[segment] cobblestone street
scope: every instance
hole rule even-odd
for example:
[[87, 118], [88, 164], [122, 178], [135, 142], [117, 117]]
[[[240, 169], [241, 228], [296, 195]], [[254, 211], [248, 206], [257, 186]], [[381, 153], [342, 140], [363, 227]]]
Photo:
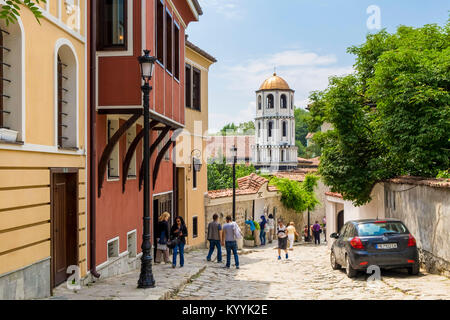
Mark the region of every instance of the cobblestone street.
[[232, 257], [232, 268], [228, 270], [223, 268], [224, 264], [219, 264], [215, 262], [208, 262], [206, 268], [188, 284], [183, 287], [173, 299], [218, 299], [241, 300], [264, 299], [367, 299], [383, 300], [404, 299], [450, 299], [450, 280], [443, 276], [427, 274], [422, 271], [418, 276], [411, 276], [404, 270], [382, 271], [382, 281], [367, 282], [368, 275], [360, 274], [356, 279], [349, 279], [343, 270], [332, 270], [329, 261], [329, 249], [324, 245], [317, 247], [309, 244], [295, 246], [293, 251], [289, 251], [289, 259], [277, 260], [277, 253], [274, 246], [256, 250], [250, 254], [240, 255], [240, 270], [233, 268], [234, 261]]

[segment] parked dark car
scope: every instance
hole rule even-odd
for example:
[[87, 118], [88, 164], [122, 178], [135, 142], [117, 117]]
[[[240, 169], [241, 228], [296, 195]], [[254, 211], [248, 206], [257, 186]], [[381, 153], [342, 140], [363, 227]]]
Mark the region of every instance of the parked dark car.
[[415, 239], [401, 220], [385, 219], [381, 220], [371, 219], [361, 220], [349, 221], [343, 226], [339, 233], [334, 233], [330, 235], [335, 240], [331, 248], [330, 260], [333, 269], [345, 268], [348, 277], [356, 277], [358, 270], [365, 271], [370, 265], [375, 265], [383, 269], [406, 268], [408, 269], [409, 274], [415, 275], [419, 273], [419, 257]]

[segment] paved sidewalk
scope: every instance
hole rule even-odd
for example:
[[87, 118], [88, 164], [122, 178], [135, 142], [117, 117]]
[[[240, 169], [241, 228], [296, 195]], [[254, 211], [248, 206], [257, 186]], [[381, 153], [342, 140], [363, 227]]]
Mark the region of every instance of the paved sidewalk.
[[[198, 249], [185, 253], [185, 265], [181, 269], [178, 264], [174, 270], [171, 264], [152, 264], [152, 269], [156, 284], [156, 288], [144, 289], [137, 289], [137, 282], [139, 278], [140, 269], [129, 273], [105, 279], [100, 278], [95, 282], [82, 287], [76, 292], [68, 289], [65, 283], [56, 288], [52, 297], [47, 298], [47, 300], [155, 300], [168, 299], [175, 295], [179, 290], [194, 279], [205, 270], [206, 267], [212, 264], [219, 266], [224, 266], [221, 264], [206, 261], [208, 249]], [[240, 251], [240, 255], [248, 254], [257, 250], [251, 250], [245, 249]], [[213, 260], [216, 259], [216, 250], [213, 256]], [[226, 258], [226, 253], [224, 253], [224, 262]], [[177, 261], [179, 264], [179, 256]]]

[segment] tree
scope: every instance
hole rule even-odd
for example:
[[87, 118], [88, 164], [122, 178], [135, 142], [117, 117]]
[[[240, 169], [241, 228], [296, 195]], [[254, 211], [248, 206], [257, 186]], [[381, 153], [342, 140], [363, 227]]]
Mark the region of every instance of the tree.
[[306, 137], [308, 134], [308, 125], [307, 121], [309, 117], [309, 112], [306, 110], [300, 108], [296, 108], [294, 112], [295, 122], [295, 140], [300, 142], [304, 146], [308, 145], [307, 144]]
[[231, 123], [224, 126], [220, 131], [220, 135], [224, 136], [229, 135], [252, 135], [254, 134], [255, 126], [253, 121], [249, 121], [247, 122], [241, 123], [238, 125]]
[[[207, 177], [208, 175], [208, 190], [216, 190], [232, 188], [233, 186], [233, 179], [232, 166], [226, 163], [225, 157], [223, 157], [221, 161], [209, 163], [208, 166]], [[236, 167], [236, 188], [237, 186], [237, 179], [250, 175], [252, 173], [256, 173], [256, 169], [253, 165], [237, 164]]]
[[270, 185], [275, 185], [281, 194], [281, 201], [286, 208], [294, 210], [297, 212], [303, 212], [307, 210], [311, 211], [320, 203], [313, 189], [317, 186], [318, 176], [312, 174], [308, 174], [303, 182], [296, 181], [285, 178], [281, 178], [273, 177], [270, 181]]
[[355, 72], [349, 76], [331, 78], [328, 88], [323, 91], [311, 93], [311, 116], [309, 123], [310, 129], [316, 128], [324, 122], [331, 123], [333, 130], [316, 134], [315, 139], [322, 149], [321, 161], [319, 171], [325, 183], [330, 186], [332, 191], [341, 193], [344, 199], [353, 201], [355, 205], [361, 205], [371, 201], [370, 195], [374, 185], [380, 181], [402, 175], [412, 175], [428, 177], [435, 177], [439, 171], [449, 169], [450, 141], [450, 22], [444, 27], [433, 25], [426, 25], [421, 28], [400, 26], [395, 34], [389, 34], [384, 30], [375, 34], [368, 35], [363, 45], [350, 47], [347, 51], [356, 55]]
[[32, 12], [39, 24], [40, 24], [40, 20], [43, 16], [38, 5], [42, 3], [46, 4], [46, 0], [7, 0], [5, 5], [2, 6], [0, 13], [0, 19], [5, 20], [7, 25], [10, 23], [15, 23], [20, 15], [21, 5], [25, 6]]

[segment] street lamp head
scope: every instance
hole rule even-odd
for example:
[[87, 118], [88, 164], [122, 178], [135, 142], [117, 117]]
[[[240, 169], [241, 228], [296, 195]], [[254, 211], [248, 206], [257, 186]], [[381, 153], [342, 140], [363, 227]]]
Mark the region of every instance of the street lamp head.
[[141, 70], [141, 76], [143, 80], [147, 83], [149, 82], [153, 75], [154, 68], [154, 64], [156, 60], [156, 58], [152, 56], [150, 56], [150, 50], [144, 50], [144, 55], [139, 57], [138, 58]]
[[237, 148], [234, 144], [231, 149], [230, 148], [231, 154], [234, 158], [237, 157]]

